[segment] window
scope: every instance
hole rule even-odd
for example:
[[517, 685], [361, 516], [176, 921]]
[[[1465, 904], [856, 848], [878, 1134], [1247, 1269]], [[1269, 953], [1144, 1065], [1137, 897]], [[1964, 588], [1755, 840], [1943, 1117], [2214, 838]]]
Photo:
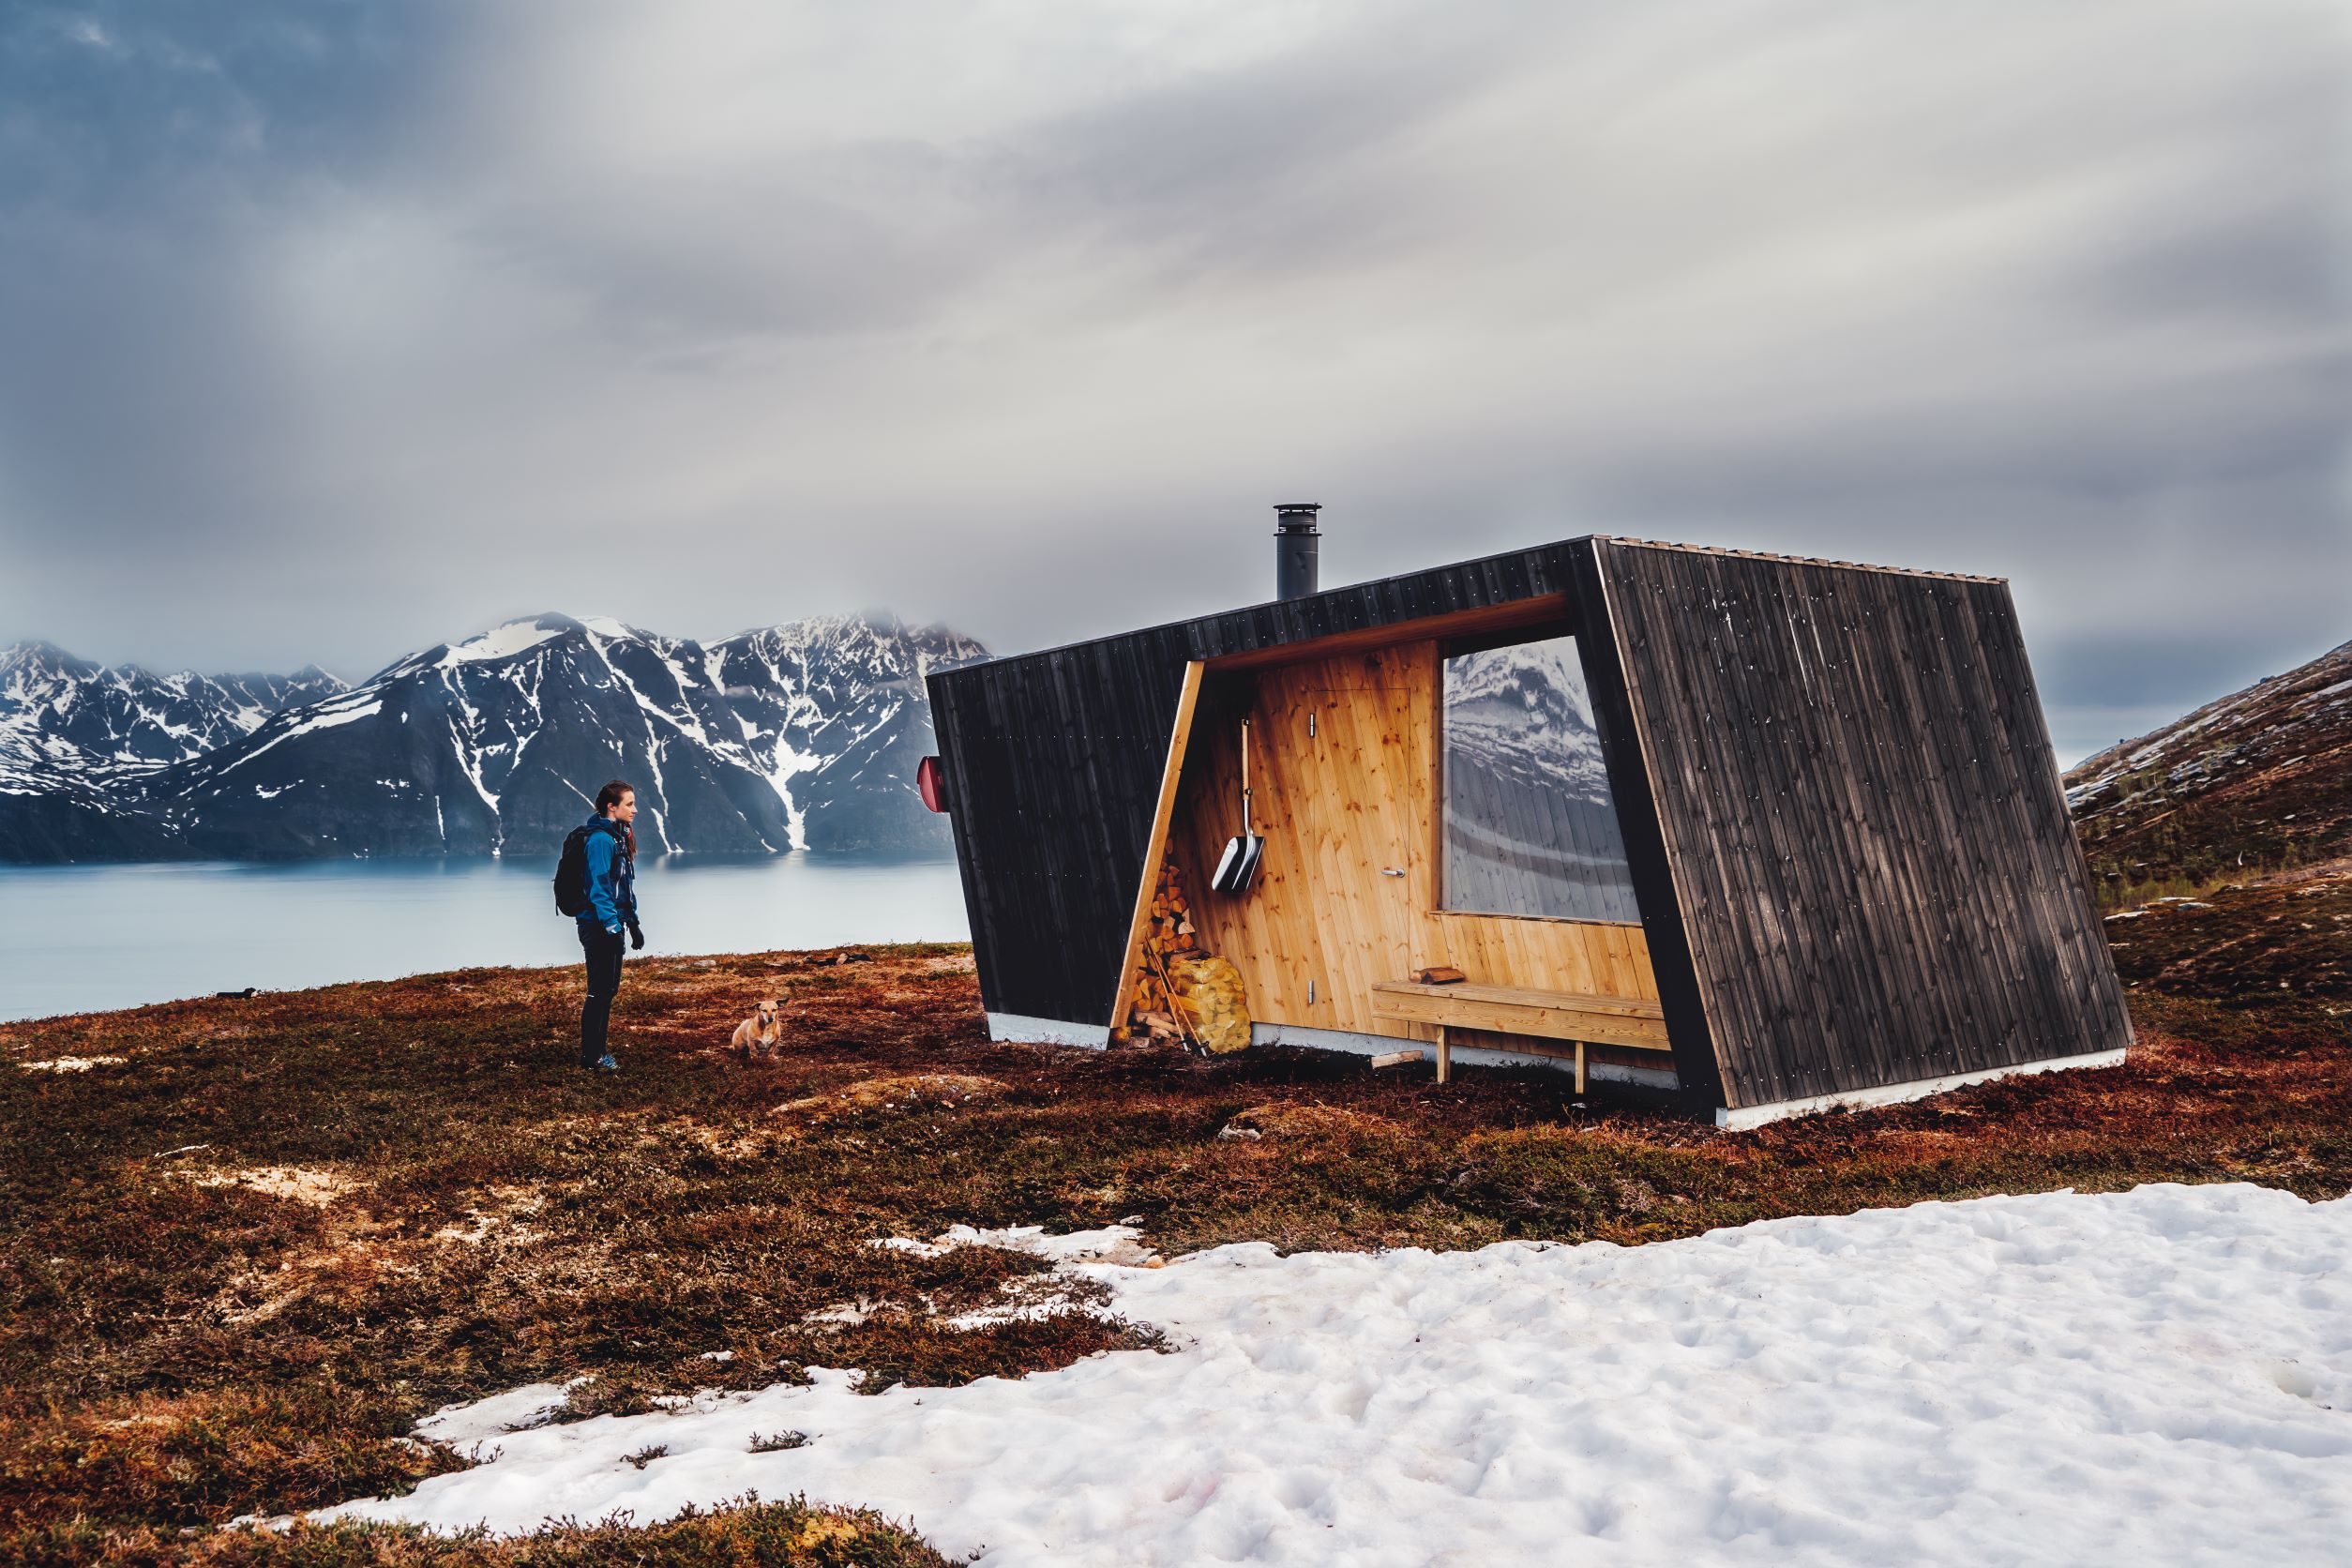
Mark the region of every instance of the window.
[[1442, 678], [1443, 811], [1441, 908], [1466, 912], [1635, 923], [1639, 918], [1580, 658], [1574, 636], [1470, 653], [1445, 660]]

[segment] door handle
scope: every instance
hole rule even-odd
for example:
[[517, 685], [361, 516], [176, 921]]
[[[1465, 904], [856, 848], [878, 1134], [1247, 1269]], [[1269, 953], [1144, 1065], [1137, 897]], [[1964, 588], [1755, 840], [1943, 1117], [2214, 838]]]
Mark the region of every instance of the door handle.
[[1380, 874], [1387, 877], [1397, 878], [1403, 877], [1408, 873], [1402, 868], [1383, 867]]

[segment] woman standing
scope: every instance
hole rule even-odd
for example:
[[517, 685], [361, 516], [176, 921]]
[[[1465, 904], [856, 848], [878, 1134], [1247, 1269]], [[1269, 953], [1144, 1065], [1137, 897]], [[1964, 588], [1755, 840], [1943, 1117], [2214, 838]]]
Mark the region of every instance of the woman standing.
[[644, 947], [633, 889], [635, 842], [632, 826], [637, 808], [634, 788], [616, 778], [599, 789], [582, 843], [588, 898], [576, 922], [585, 960], [587, 984], [580, 1022], [580, 1063], [584, 1069], [615, 1072], [619, 1067], [607, 1047], [608, 1019], [622, 974], [624, 929], [633, 948]]

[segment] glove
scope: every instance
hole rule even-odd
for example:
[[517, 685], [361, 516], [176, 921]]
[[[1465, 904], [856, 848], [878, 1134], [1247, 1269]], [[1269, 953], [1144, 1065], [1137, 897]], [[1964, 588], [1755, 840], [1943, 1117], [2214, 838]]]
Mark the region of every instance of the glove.
[[630, 921], [627, 927], [631, 948], [635, 950], [641, 950], [645, 944], [645, 940], [641, 930], [636, 921]]

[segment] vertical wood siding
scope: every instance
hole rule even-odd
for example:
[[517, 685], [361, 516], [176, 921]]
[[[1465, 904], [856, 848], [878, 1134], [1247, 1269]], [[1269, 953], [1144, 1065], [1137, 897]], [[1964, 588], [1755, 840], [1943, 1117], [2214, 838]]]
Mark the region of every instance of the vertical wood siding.
[[[1405, 979], [1419, 966], [1453, 964], [1482, 983], [1655, 999], [1640, 927], [1437, 911], [1439, 646], [1430, 641], [1274, 668], [1220, 683], [1203, 695], [1169, 837], [1205, 946], [1238, 967], [1255, 1020], [1432, 1040], [1435, 1031], [1377, 1017], [1370, 1006], [1374, 983]], [[1236, 899], [1208, 891], [1208, 879], [1229, 837], [1241, 831], [1239, 724], [1249, 716], [1254, 826], [1267, 840], [1259, 879], [1249, 895]]]
[[984, 1003], [990, 1010], [1108, 1026], [1121, 978], [1121, 949], [1139, 878], [1184, 663], [1228, 657], [1426, 617], [1505, 606], [1561, 594], [1566, 581], [1565, 550], [1555, 545], [1430, 570], [932, 674], [927, 683], [951, 794], [951, 817]]
[[[1743, 1107], [2122, 1048], [2130, 1033], [2005, 585], [1598, 540], [1592, 545], [1668, 865], [1726, 1106]], [[1670, 994], [1676, 980], [1662, 954], [1660, 987]]]

